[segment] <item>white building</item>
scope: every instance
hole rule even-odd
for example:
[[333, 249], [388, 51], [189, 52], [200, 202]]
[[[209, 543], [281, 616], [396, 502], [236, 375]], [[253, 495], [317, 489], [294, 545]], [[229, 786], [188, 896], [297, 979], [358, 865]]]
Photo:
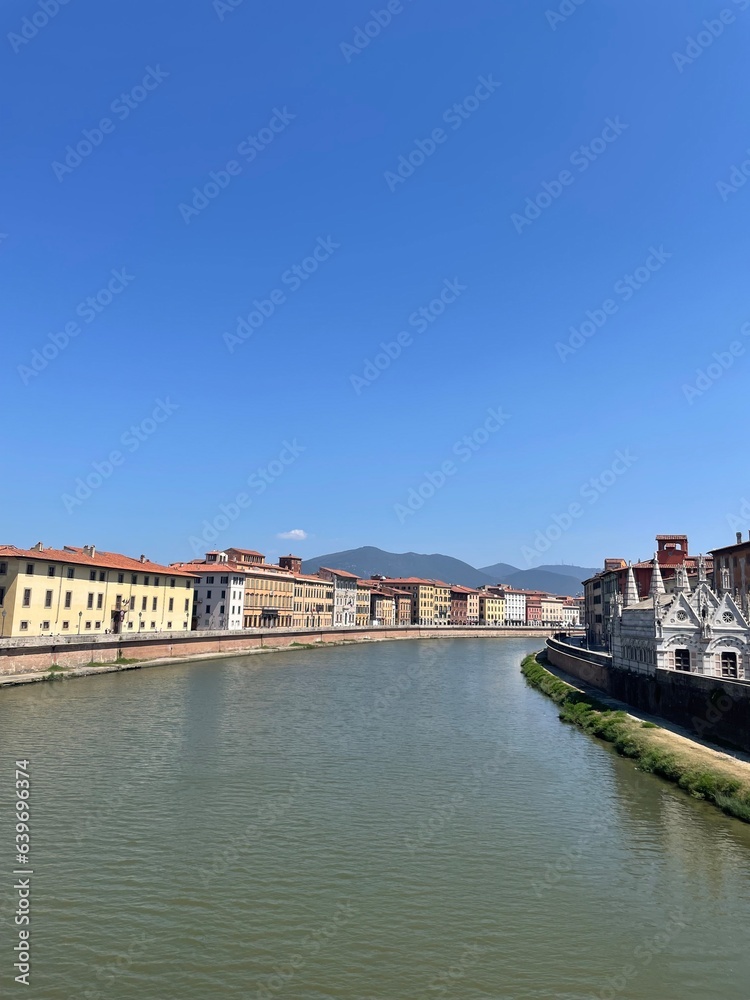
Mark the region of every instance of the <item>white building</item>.
[[180, 564], [181, 568], [194, 573], [196, 580], [194, 588], [194, 606], [195, 628], [199, 629], [228, 630], [241, 630], [243, 626], [243, 611], [246, 576], [237, 563], [230, 561], [226, 552], [208, 552], [205, 560]]
[[330, 581], [334, 583], [333, 627], [347, 627], [356, 625], [357, 582], [358, 577], [354, 574], [341, 570], [320, 567], [317, 575], [322, 579]]
[[708, 585], [704, 559], [699, 557], [698, 578], [692, 591], [684, 566], [677, 567], [673, 592], [666, 593], [659, 566], [655, 559], [650, 595], [644, 600], [638, 600], [633, 570], [629, 571], [625, 595], [615, 594], [612, 627], [612, 652], [614, 665], [638, 672], [652, 674], [659, 668], [728, 679], [750, 680], [750, 629], [747, 606], [743, 611], [729, 592], [729, 573], [724, 569], [718, 594]]
[[505, 625], [526, 625], [526, 594], [520, 591], [514, 590], [510, 588], [503, 588], [505, 596]]

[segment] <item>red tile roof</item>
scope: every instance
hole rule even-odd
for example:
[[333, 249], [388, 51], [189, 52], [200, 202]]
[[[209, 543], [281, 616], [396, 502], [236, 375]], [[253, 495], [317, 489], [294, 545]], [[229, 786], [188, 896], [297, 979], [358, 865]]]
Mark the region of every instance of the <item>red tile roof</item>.
[[333, 569], [326, 567], [319, 567], [319, 572], [323, 571], [334, 574], [338, 576], [349, 578], [356, 580], [358, 579], [357, 575], [346, 571], [337, 569]]
[[10, 558], [18, 558], [48, 562], [62, 562], [101, 568], [105, 568], [173, 575], [191, 576], [189, 571], [172, 566], [170, 567], [154, 563], [144, 558], [138, 559], [120, 554], [95, 550], [93, 557], [79, 547], [67, 546], [60, 550], [50, 548], [36, 549], [20, 549], [12, 545], [2, 545], [0, 549], [0, 555]]

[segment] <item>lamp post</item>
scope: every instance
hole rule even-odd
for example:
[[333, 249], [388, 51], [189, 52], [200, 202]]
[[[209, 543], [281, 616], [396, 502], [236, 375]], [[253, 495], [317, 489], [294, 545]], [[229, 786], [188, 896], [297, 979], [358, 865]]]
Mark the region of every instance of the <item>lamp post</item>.
[[0, 633], [3, 637], [4, 636], [4, 632], [5, 620], [7, 612], [4, 609], [2, 612], [2, 632]]
[[81, 631], [82, 615], [82, 611], [79, 611], [79, 620], [78, 633], [80, 636]]

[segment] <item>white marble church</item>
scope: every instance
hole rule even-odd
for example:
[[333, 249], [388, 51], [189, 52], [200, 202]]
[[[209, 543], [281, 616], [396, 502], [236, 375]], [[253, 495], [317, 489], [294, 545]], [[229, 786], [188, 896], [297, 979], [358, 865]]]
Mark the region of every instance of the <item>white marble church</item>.
[[722, 570], [719, 592], [714, 591], [707, 582], [705, 560], [699, 557], [697, 578], [692, 589], [685, 567], [677, 567], [672, 593], [666, 592], [658, 562], [655, 556], [649, 597], [639, 600], [633, 570], [629, 568], [624, 595], [615, 595], [611, 625], [611, 648], [614, 665], [637, 672], [654, 674], [657, 668], [687, 672], [729, 679], [750, 681], [750, 613], [747, 606], [741, 609], [737, 600], [730, 593], [728, 570]]

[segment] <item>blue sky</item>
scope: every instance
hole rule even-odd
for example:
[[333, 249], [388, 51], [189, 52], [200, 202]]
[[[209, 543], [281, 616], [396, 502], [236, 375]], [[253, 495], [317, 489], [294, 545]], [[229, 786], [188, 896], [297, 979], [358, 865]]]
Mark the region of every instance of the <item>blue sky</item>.
[[[749, 189], [740, 165], [750, 158], [748, 50], [750, 3], [657, 5], [644, 0], [513, 4], [481, 0], [308, 5], [196, 0], [114, 3], [11, 0], [2, 7], [3, 91], [13, 99], [3, 112], [0, 321], [4, 330], [3, 543], [96, 544], [165, 562], [193, 557], [198, 549], [233, 545], [310, 556], [369, 543], [394, 551], [446, 552], [477, 564], [600, 563], [604, 556], [647, 557], [656, 532], [688, 532], [695, 551], [730, 542], [750, 521], [742, 432], [750, 366]], [[295, 529], [307, 539], [278, 538]]]

